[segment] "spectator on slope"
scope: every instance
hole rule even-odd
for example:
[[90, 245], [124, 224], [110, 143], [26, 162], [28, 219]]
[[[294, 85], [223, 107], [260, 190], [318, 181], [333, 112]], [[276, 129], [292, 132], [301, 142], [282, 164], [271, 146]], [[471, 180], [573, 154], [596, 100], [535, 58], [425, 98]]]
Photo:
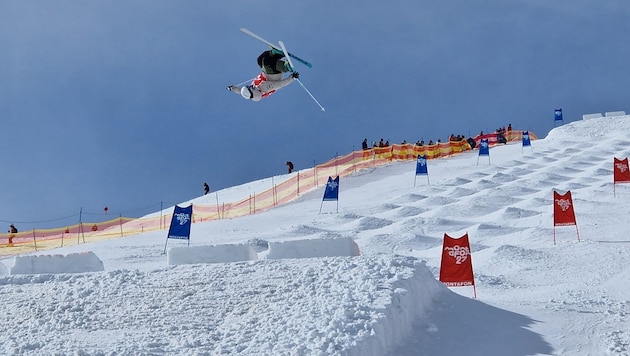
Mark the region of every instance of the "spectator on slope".
[[13, 239], [18, 232], [17, 228], [12, 224], [11, 223], [8, 232], [9, 233], [8, 242], [9, 245], [13, 245]]
[[497, 129], [496, 133], [497, 139], [497, 143], [506, 144], [507, 144], [507, 140], [504, 135], [505, 130], [502, 128], [498, 129]]
[[368, 145], [367, 138], [365, 138], [362, 143], [362, 148], [363, 150], [367, 150], [368, 149]]

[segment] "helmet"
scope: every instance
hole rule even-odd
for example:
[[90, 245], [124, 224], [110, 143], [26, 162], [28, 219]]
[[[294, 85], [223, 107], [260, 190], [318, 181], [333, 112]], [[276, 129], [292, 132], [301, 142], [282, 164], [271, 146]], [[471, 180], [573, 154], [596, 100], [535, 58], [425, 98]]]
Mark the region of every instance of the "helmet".
[[250, 85], [246, 85], [248, 86], [243, 86], [241, 89], [241, 93], [242, 97], [248, 100], [253, 98], [252, 86]]

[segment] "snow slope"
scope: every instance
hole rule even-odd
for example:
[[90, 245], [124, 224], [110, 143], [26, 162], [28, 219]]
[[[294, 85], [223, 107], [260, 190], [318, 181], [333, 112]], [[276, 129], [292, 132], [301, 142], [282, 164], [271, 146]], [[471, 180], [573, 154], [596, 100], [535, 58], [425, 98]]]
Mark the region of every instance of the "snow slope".
[[[475, 152], [428, 162], [430, 184], [420, 175], [414, 188], [415, 162], [401, 162], [362, 171], [340, 180], [339, 214], [334, 202], [325, 202], [322, 214], [318, 214], [324, 188], [303, 195], [294, 202], [263, 213], [236, 219], [193, 224], [189, 259], [180, 240], [168, 243], [180, 251], [172, 264], [163, 252], [166, 232], [156, 232], [37, 253], [49, 264], [31, 263], [32, 270], [19, 265], [21, 256], [2, 259], [0, 282], [1, 354], [69, 355], [214, 355], [219, 354], [276, 355], [630, 355], [630, 292], [627, 260], [630, 253], [630, 237], [626, 235], [630, 186], [619, 185], [613, 198], [612, 160], [630, 155], [630, 116], [579, 121], [554, 129], [545, 139], [532, 142], [532, 148], [514, 144], [492, 148], [489, 157], [478, 158]], [[469, 233], [478, 299], [472, 299], [472, 287], [447, 288], [438, 281], [443, 233], [456, 237]], [[580, 239], [574, 226], [556, 228], [557, 244], [553, 244], [553, 189], [572, 192]], [[221, 249], [231, 263], [194, 263], [205, 248], [224, 245], [245, 246], [256, 252], [252, 261], [230, 253], [241, 249]], [[103, 263], [103, 272], [65, 273], [88, 251], [100, 259], [86, 264], [86, 271]], [[344, 256], [329, 256], [340, 239], [356, 241], [362, 256], [352, 256], [352, 249], [343, 250]], [[249, 195], [251, 186], [230, 187], [229, 196]], [[310, 258], [296, 258], [296, 253], [312, 247]]]

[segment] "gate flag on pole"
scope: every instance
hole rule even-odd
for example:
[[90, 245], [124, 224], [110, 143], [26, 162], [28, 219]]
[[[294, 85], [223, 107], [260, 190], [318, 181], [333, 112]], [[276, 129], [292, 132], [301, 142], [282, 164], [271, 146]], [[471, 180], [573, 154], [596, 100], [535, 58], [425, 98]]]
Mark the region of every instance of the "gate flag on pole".
[[562, 110], [561, 108], [559, 109], [555, 109], [554, 116], [554, 127], [556, 123], [559, 122], [563, 123], [563, 117]]
[[450, 287], [473, 286], [474, 296], [476, 299], [476, 291], [472, 266], [471, 252], [469, 240], [467, 232], [464, 236], [457, 238], [453, 238], [445, 233], [443, 245], [439, 280], [446, 285]]
[[576, 222], [571, 193], [572, 192], [568, 191], [564, 195], [560, 195], [557, 191], [554, 190], [554, 226], [561, 226], [576, 225]]
[[479, 152], [478, 156], [477, 165], [478, 165], [480, 156], [488, 156], [489, 162], [490, 164], [489, 149], [489, 140], [486, 138], [480, 140], [479, 148]]
[[[183, 207], [175, 206], [170, 226], [167, 237], [167, 244], [169, 239], [177, 239], [188, 240], [188, 246], [190, 243], [190, 233], [192, 220], [193, 204], [187, 207]], [[166, 243], [165, 245], [165, 252], [166, 250]]]
[[338, 201], [339, 187], [339, 177], [336, 177], [333, 181], [332, 177], [329, 177], [328, 180], [324, 194], [323, 200], [326, 201]]
[[480, 140], [479, 155], [480, 156], [485, 155], [489, 155], [489, 142], [487, 138], [485, 138]]
[[562, 195], [555, 191], [553, 192], [554, 196], [554, 245], [556, 241], [555, 234], [555, 226], [566, 226], [575, 225], [578, 239], [579, 242], [579, 232], [577, 226], [571, 193], [572, 192], [568, 191]]
[[320, 208], [320, 212], [321, 214], [321, 209], [324, 201], [337, 201], [337, 210], [338, 212], [338, 207], [339, 185], [339, 176], [337, 176], [334, 180], [329, 176], [328, 180]]
[[416, 177], [419, 175], [427, 175], [427, 182], [429, 183], [428, 171], [427, 162], [427, 156], [425, 155], [418, 155], [417, 158], [416, 173], [414, 179], [414, 187], [416, 182]]
[[630, 182], [630, 174], [628, 158], [620, 159], [614, 157], [614, 182]]
[[523, 131], [522, 134], [522, 147], [531, 146], [530, 136], [529, 135], [528, 131]]
[[614, 195], [616, 195], [615, 188], [616, 183], [630, 183], [630, 172], [628, 158], [620, 159], [614, 156], [614, 165], [613, 169], [614, 175], [614, 182], [613, 186], [614, 191]]

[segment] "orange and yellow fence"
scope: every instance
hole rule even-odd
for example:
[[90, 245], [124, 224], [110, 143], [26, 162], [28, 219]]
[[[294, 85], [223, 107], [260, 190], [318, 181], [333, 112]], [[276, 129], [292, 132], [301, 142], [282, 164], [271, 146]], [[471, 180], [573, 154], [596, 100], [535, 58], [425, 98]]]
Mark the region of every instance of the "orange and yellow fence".
[[[449, 157], [472, 149], [466, 140], [456, 142], [452, 141], [430, 145], [419, 146], [412, 144], [393, 144], [387, 147], [375, 147], [365, 150], [355, 151], [309, 169], [299, 171], [285, 181], [267, 190], [235, 202], [212, 205], [193, 205], [193, 223], [222, 219], [229, 219], [262, 212], [296, 199], [300, 195], [327, 183], [327, 177], [346, 176], [362, 169], [386, 164], [395, 160], [415, 160], [418, 155], [426, 155], [428, 160]], [[0, 235], [0, 241], [7, 243], [0, 246], [7, 247], [0, 250], [3, 255], [12, 255], [37, 250], [42, 250], [112, 238], [132, 235], [145, 232], [168, 229], [173, 214], [165, 214], [159, 216], [139, 218], [130, 218], [122, 217], [98, 223], [82, 223], [61, 228], [47, 229], [35, 229], [14, 234], [6, 233]], [[503, 134], [509, 143], [522, 140], [522, 131], [509, 131]], [[482, 138], [487, 138], [491, 146], [497, 145], [497, 134], [489, 134], [482, 136], [477, 136], [474, 141], [478, 144]], [[536, 140], [536, 136], [530, 132], [530, 140]]]

